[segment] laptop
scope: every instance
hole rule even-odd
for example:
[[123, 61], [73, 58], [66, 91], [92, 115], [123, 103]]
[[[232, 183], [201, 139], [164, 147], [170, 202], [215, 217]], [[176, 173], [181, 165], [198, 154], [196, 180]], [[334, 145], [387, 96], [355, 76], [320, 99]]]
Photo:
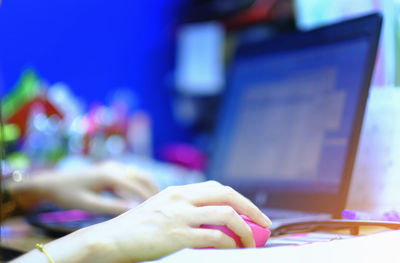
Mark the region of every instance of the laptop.
[[354, 163], [377, 50], [382, 19], [379, 14], [371, 14], [366, 16], [306, 32], [298, 32], [286, 35], [270, 40], [240, 44], [231, 66], [228, 89], [223, 100], [217, 125], [211, 160], [208, 172], [208, 179], [213, 179], [231, 186], [249, 198], [265, 212], [273, 221], [273, 228], [282, 224], [306, 220], [339, 218], [345, 206]]

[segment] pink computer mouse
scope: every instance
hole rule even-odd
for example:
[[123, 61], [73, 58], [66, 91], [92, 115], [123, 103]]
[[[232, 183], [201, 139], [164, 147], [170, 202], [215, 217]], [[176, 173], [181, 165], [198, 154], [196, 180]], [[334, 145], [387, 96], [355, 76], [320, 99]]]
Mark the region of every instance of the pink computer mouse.
[[[255, 241], [256, 247], [263, 247], [267, 241], [270, 235], [270, 230], [259, 225], [250, 220], [247, 216], [243, 215], [240, 215], [250, 227], [253, 233], [253, 236]], [[228, 235], [234, 239], [238, 247], [243, 247], [243, 245], [241, 241], [239, 236], [237, 235], [231, 230], [228, 227], [220, 225], [214, 225], [202, 224], [200, 227], [202, 228], [217, 229], [223, 232]]]

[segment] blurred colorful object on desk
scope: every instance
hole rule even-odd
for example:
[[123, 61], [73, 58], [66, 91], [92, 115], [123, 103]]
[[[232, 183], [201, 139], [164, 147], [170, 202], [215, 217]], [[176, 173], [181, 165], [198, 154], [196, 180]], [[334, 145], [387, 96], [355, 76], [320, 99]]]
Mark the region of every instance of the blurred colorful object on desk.
[[37, 113], [42, 113], [47, 116], [51, 116], [55, 115], [62, 119], [63, 117], [59, 111], [43, 96], [40, 95], [25, 103], [21, 106], [10, 116], [6, 120], [6, 122], [16, 124], [19, 128], [22, 134], [24, 135], [26, 134], [27, 126], [29, 122], [29, 118], [31, 117], [32, 113], [36, 114]]
[[84, 140], [85, 147], [84, 152], [96, 158], [100, 159], [109, 157], [116, 158], [128, 153], [133, 153], [141, 156], [150, 158], [152, 154], [151, 124], [151, 120], [149, 116], [145, 111], [137, 110], [133, 113], [129, 113], [127, 107], [124, 107], [122, 101], [114, 101], [110, 107], [98, 104], [93, 104], [88, 112], [84, 117], [82, 121], [86, 123], [83, 126], [87, 128]]
[[3, 105], [3, 111], [4, 119], [6, 120], [18, 110], [22, 105], [30, 100], [34, 97], [39, 93], [39, 79], [36, 73], [32, 69], [28, 69], [23, 72], [19, 80], [11, 92], [5, 97]]
[[[55, 124], [55, 120], [62, 120], [63, 116], [53, 104], [47, 99], [45, 86], [44, 83], [32, 69], [28, 69], [23, 72], [19, 80], [12, 90], [5, 98], [3, 107], [5, 126], [6, 158], [7, 162], [14, 163], [19, 163], [20, 157], [23, 156], [32, 160], [43, 159], [52, 161], [59, 158], [62, 147], [58, 144], [54, 144], [54, 134], [58, 134], [58, 130], [50, 134], [46, 134], [49, 130], [50, 124]], [[24, 153], [17, 154], [21, 149]], [[47, 148], [51, 150], [42, 151]], [[44, 134], [48, 136], [40, 136]]]
[[3, 139], [6, 143], [6, 161], [10, 163], [16, 163], [20, 156], [24, 156], [37, 168], [51, 166], [67, 155], [75, 155], [79, 156], [86, 155], [93, 160], [102, 160], [110, 158], [118, 159], [128, 154], [135, 154], [148, 158], [152, 157], [152, 146], [151, 119], [147, 112], [140, 108], [138, 100], [131, 90], [118, 89], [113, 91], [114, 96], [109, 105], [94, 103], [90, 106], [89, 111], [85, 112], [85, 104], [73, 94], [67, 84], [60, 82], [48, 86], [33, 70], [29, 69], [24, 71], [14, 88], [7, 95], [2, 108], [5, 114], [5, 134]]

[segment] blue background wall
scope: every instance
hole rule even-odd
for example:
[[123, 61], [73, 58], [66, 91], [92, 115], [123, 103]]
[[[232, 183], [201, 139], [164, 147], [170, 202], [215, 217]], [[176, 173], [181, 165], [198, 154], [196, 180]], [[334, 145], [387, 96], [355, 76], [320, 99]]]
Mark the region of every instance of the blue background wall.
[[122, 87], [133, 88], [143, 102], [142, 106], [150, 112], [154, 122], [155, 144], [158, 146], [169, 140], [180, 139], [180, 131], [173, 123], [169, 102], [169, 95], [165, 83], [165, 75], [172, 69], [174, 54], [174, 31], [180, 6], [179, 0], [126, 1], [84, 0], [46, 0], [31, 1], [27, 0], [3, 0], [0, 9], [0, 73], [5, 93], [14, 85], [23, 69], [30, 66], [36, 69], [39, 75], [51, 83], [62, 81], [68, 84], [76, 95], [83, 98], [87, 102], [99, 101], [106, 102], [111, 89]]

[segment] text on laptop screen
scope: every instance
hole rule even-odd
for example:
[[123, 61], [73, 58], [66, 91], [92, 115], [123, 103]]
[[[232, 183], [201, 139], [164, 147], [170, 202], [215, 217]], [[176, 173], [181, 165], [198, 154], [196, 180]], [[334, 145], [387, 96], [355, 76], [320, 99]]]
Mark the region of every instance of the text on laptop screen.
[[230, 181], [244, 184], [248, 181], [268, 181], [269, 185], [278, 189], [282, 185], [287, 189], [291, 187], [297, 189], [301, 188], [308, 191], [338, 191], [344, 167], [349, 140], [356, 111], [366, 57], [368, 50], [368, 39], [360, 38], [332, 44], [285, 51], [266, 53], [255, 56], [244, 56], [237, 58], [233, 66], [229, 98], [225, 110], [222, 126], [225, 135], [220, 140], [220, 146], [216, 150], [216, 164], [213, 168], [213, 172]]

